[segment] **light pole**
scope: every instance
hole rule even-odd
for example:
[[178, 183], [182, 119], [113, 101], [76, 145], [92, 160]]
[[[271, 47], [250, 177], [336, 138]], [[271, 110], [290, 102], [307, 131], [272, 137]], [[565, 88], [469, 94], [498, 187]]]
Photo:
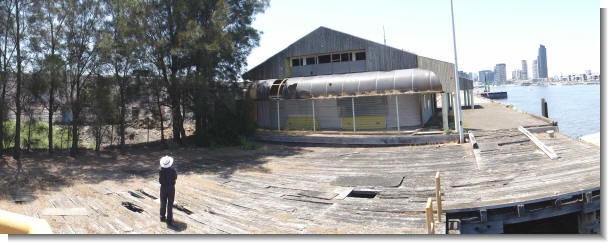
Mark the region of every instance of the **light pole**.
[[454, 112], [455, 112], [455, 125], [459, 132], [459, 140], [461, 144], [464, 143], [464, 137], [462, 123], [462, 115], [460, 99], [460, 89], [458, 71], [457, 53], [456, 48], [455, 28], [454, 23], [453, 2], [454, 1], [450, 0], [451, 6], [452, 27], [453, 33], [454, 56], [455, 62], [455, 74], [456, 96], [456, 100]]

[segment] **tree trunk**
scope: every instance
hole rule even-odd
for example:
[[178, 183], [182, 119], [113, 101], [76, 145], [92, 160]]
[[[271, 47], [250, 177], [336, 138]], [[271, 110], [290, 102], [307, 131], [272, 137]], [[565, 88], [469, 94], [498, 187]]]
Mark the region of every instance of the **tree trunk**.
[[126, 114], [125, 94], [126, 84], [124, 80], [127, 78], [122, 78], [117, 75], [116, 77], [119, 79], [120, 87], [120, 129], [120, 140], [121, 138], [120, 145], [120, 150], [121, 154], [125, 154], [125, 112]]
[[72, 144], [71, 148], [70, 155], [74, 157], [77, 155], [78, 143], [78, 126], [77, 121], [79, 117], [79, 112], [75, 110], [73, 111], [72, 128]]
[[161, 137], [161, 143], [163, 143], [165, 142], [164, 133], [164, 117], [162, 107], [160, 100], [160, 94], [158, 94], [156, 98], [157, 98], [157, 104], [159, 112], [160, 121]]
[[172, 116], [173, 140], [176, 142], [180, 143], [181, 142], [181, 138], [180, 136], [182, 128], [181, 114], [180, 107], [180, 99], [178, 95], [172, 95], [171, 100], [172, 98], [172, 110], [171, 108]]
[[[48, 135], [48, 144], [49, 142], [48, 151], [49, 153], [53, 153], [53, 115], [54, 95], [54, 86], [51, 80], [51, 83], [49, 93], [49, 103], [48, 114], [49, 112], [48, 121], [49, 132]], [[56, 77], [52, 77], [50, 78], [54, 78]]]
[[102, 128], [100, 123], [98, 123], [95, 128], [94, 132], [95, 136], [95, 140], [96, 144], [95, 145], [95, 149], [96, 153], [99, 153], [102, 139]]
[[0, 107], [0, 155], [4, 154], [4, 135], [5, 137], [4, 130], [4, 113], [5, 109], [6, 93], [7, 78], [6, 65], [4, 68], [5, 70], [2, 75], [2, 93]]
[[31, 115], [28, 115], [29, 119], [27, 123], [28, 123], [28, 127], [27, 142], [27, 151], [30, 151], [31, 149], [31, 128], [32, 124], [33, 114], [29, 114]]
[[173, 70], [171, 78], [172, 80], [171, 85], [169, 88], [169, 92], [171, 100], [172, 125], [173, 131], [173, 140], [178, 143], [181, 143], [181, 135], [183, 127], [182, 114], [180, 108], [181, 107], [180, 88], [177, 82], [178, 82], [176, 75], [176, 70]]
[[16, 123], [15, 134], [14, 143], [15, 141], [13, 157], [18, 161], [18, 170], [21, 171], [20, 152], [21, 148], [20, 136], [21, 127], [20, 129], [21, 119], [21, 104], [20, 100], [21, 90], [21, 80], [22, 64], [20, 48], [20, 22], [19, 1], [15, 0], [16, 26], [16, 40], [17, 62], [17, 82], [15, 98], [16, 112]]
[[77, 155], [78, 143], [78, 127], [80, 119], [80, 106], [79, 102], [80, 98], [79, 92], [80, 94], [80, 77], [77, 77], [75, 81], [76, 81], [76, 97], [72, 104], [72, 145], [70, 153], [70, 155], [74, 157]]

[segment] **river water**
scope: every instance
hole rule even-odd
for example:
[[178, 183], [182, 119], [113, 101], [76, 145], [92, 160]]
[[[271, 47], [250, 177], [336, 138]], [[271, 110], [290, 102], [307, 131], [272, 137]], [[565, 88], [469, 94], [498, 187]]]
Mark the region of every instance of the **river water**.
[[[530, 113], [541, 115], [541, 98], [545, 98], [547, 105], [549, 118], [557, 120], [560, 133], [576, 138], [586, 135], [600, 132], [600, 85], [551, 85], [549, 86], [490, 86], [491, 91], [506, 91], [508, 95], [508, 99], [500, 99], [496, 101], [506, 104], [512, 104], [515, 108]], [[482, 92], [483, 88], [479, 89], [475, 89], [475, 92]]]

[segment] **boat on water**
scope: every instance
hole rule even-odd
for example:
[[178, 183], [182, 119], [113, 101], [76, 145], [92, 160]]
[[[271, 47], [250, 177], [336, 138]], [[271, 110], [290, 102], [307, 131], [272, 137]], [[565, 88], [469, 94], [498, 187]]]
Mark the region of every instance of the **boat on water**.
[[485, 92], [481, 93], [481, 96], [485, 98], [492, 99], [507, 99], [508, 96], [506, 91], [500, 91], [498, 92]]

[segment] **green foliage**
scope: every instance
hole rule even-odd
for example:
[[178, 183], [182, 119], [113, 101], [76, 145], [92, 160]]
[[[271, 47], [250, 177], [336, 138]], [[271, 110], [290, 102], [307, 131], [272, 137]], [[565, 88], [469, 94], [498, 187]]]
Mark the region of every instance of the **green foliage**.
[[[224, 146], [243, 145], [243, 137], [248, 137], [252, 136], [257, 128], [256, 124], [251, 120], [251, 113], [253, 109], [253, 100], [246, 98], [239, 98], [244, 96], [240, 88], [226, 85], [225, 83], [213, 83], [211, 90], [215, 91], [210, 93], [205, 92], [198, 95], [209, 95], [213, 105], [207, 110], [203, 111], [204, 113], [196, 117], [206, 117], [207, 122], [206, 125], [198, 125], [195, 133], [197, 145], [204, 146], [210, 146], [214, 141], [217, 145]], [[214, 92], [218, 94], [211, 96]]]
[[256, 146], [255, 142], [251, 140], [244, 136], [241, 136], [240, 138], [241, 148], [244, 150], [252, 150], [256, 148]]
[[[260, 32], [251, 26], [256, 14], [262, 13], [269, 4], [269, 0], [217, 0], [203, 1], [181, 0], [152, 0], [148, 1], [132, 0], [117, 0], [97, 1], [93, 0], [33, 1], [27, 4], [20, 4], [21, 10], [2, 10], [14, 1], [0, 1], [0, 18], [6, 23], [0, 26], [0, 37], [9, 37], [0, 50], [2, 70], [11, 75], [10, 71], [17, 69], [14, 65], [22, 61], [6, 58], [14, 44], [18, 53], [22, 50], [15, 42], [25, 42], [22, 53], [34, 72], [23, 76], [28, 80], [16, 83], [24, 87], [24, 92], [16, 101], [10, 91], [3, 106], [10, 103], [17, 103], [17, 110], [23, 107], [26, 115], [40, 105], [52, 111], [68, 109], [73, 121], [69, 130], [77, 133], [81, 125], [92, 125], [96, 139], [101, 140], [101, 126], [109, 124], [124, 123], [124, 116], [119, 113], [128, 105], [146, 102], [158, 112], [164, 106], [172, 107], [173, 133], [178, 135], [177, 142], [168, 144], [171, 149], [179, 149], [179, 129], [183, 122], [182, 113], [194, 112], [196, 123], [196, 144], [212, 147], [231, 145], [252, 146], [248, 138], [255, 132], [256, 126], [250, 118], [253, 102], [244, 98], [242, 91], [245, 86], [236, 82], [246, 66], [246, 60], [253, 47], [258, 45]], [[23, 122], [17, 129], [24, 128], [16, 135], [14, 123], [4, 122], [0, 140], [10, 146], [11, 138], [19, 137], [17, 147], [22, 141], [32, 148], [43, 148], [48, 139], [48, 124]], [[68, 129], [52, 127], [53, 147], [68, 148]], [[127, 77], [137, 70], [149, 70], [154, 78], [135, 82]], [[8, 11], [19, 11], [19, 15], [24, 17], [21, 33], [15, 34], [15, 16]], [[13, 36], [23, 36], [22, 40]], [[2, 112], [3, 117], [9, 112]], [[9, 88], [16, 84], [11, 82]]]
[[[31, 126], [31, 132], [29, 140], [27, 135], [29, 122], [22, 122], [21, 134], [20, 138], [24, 148], [30, 147], [32, 149], [44, 149], [48, 148], [48, 124], [44, 122], [32, 121]], [[53, 140], [53, 147], [57, 149], [60, 148], [67, 148], [71, 142], [71, 136], [68, 140], [68, 129], [63, 127], [54, 126], [53, 131], [53, 135], [57, 138]], [[3, 122], [3, 127], [5, 136], [2, 140], [5, 148], [9, 148], [13, 147], [13, 138], [15, 134], [15, 122], [9, 121]]]

